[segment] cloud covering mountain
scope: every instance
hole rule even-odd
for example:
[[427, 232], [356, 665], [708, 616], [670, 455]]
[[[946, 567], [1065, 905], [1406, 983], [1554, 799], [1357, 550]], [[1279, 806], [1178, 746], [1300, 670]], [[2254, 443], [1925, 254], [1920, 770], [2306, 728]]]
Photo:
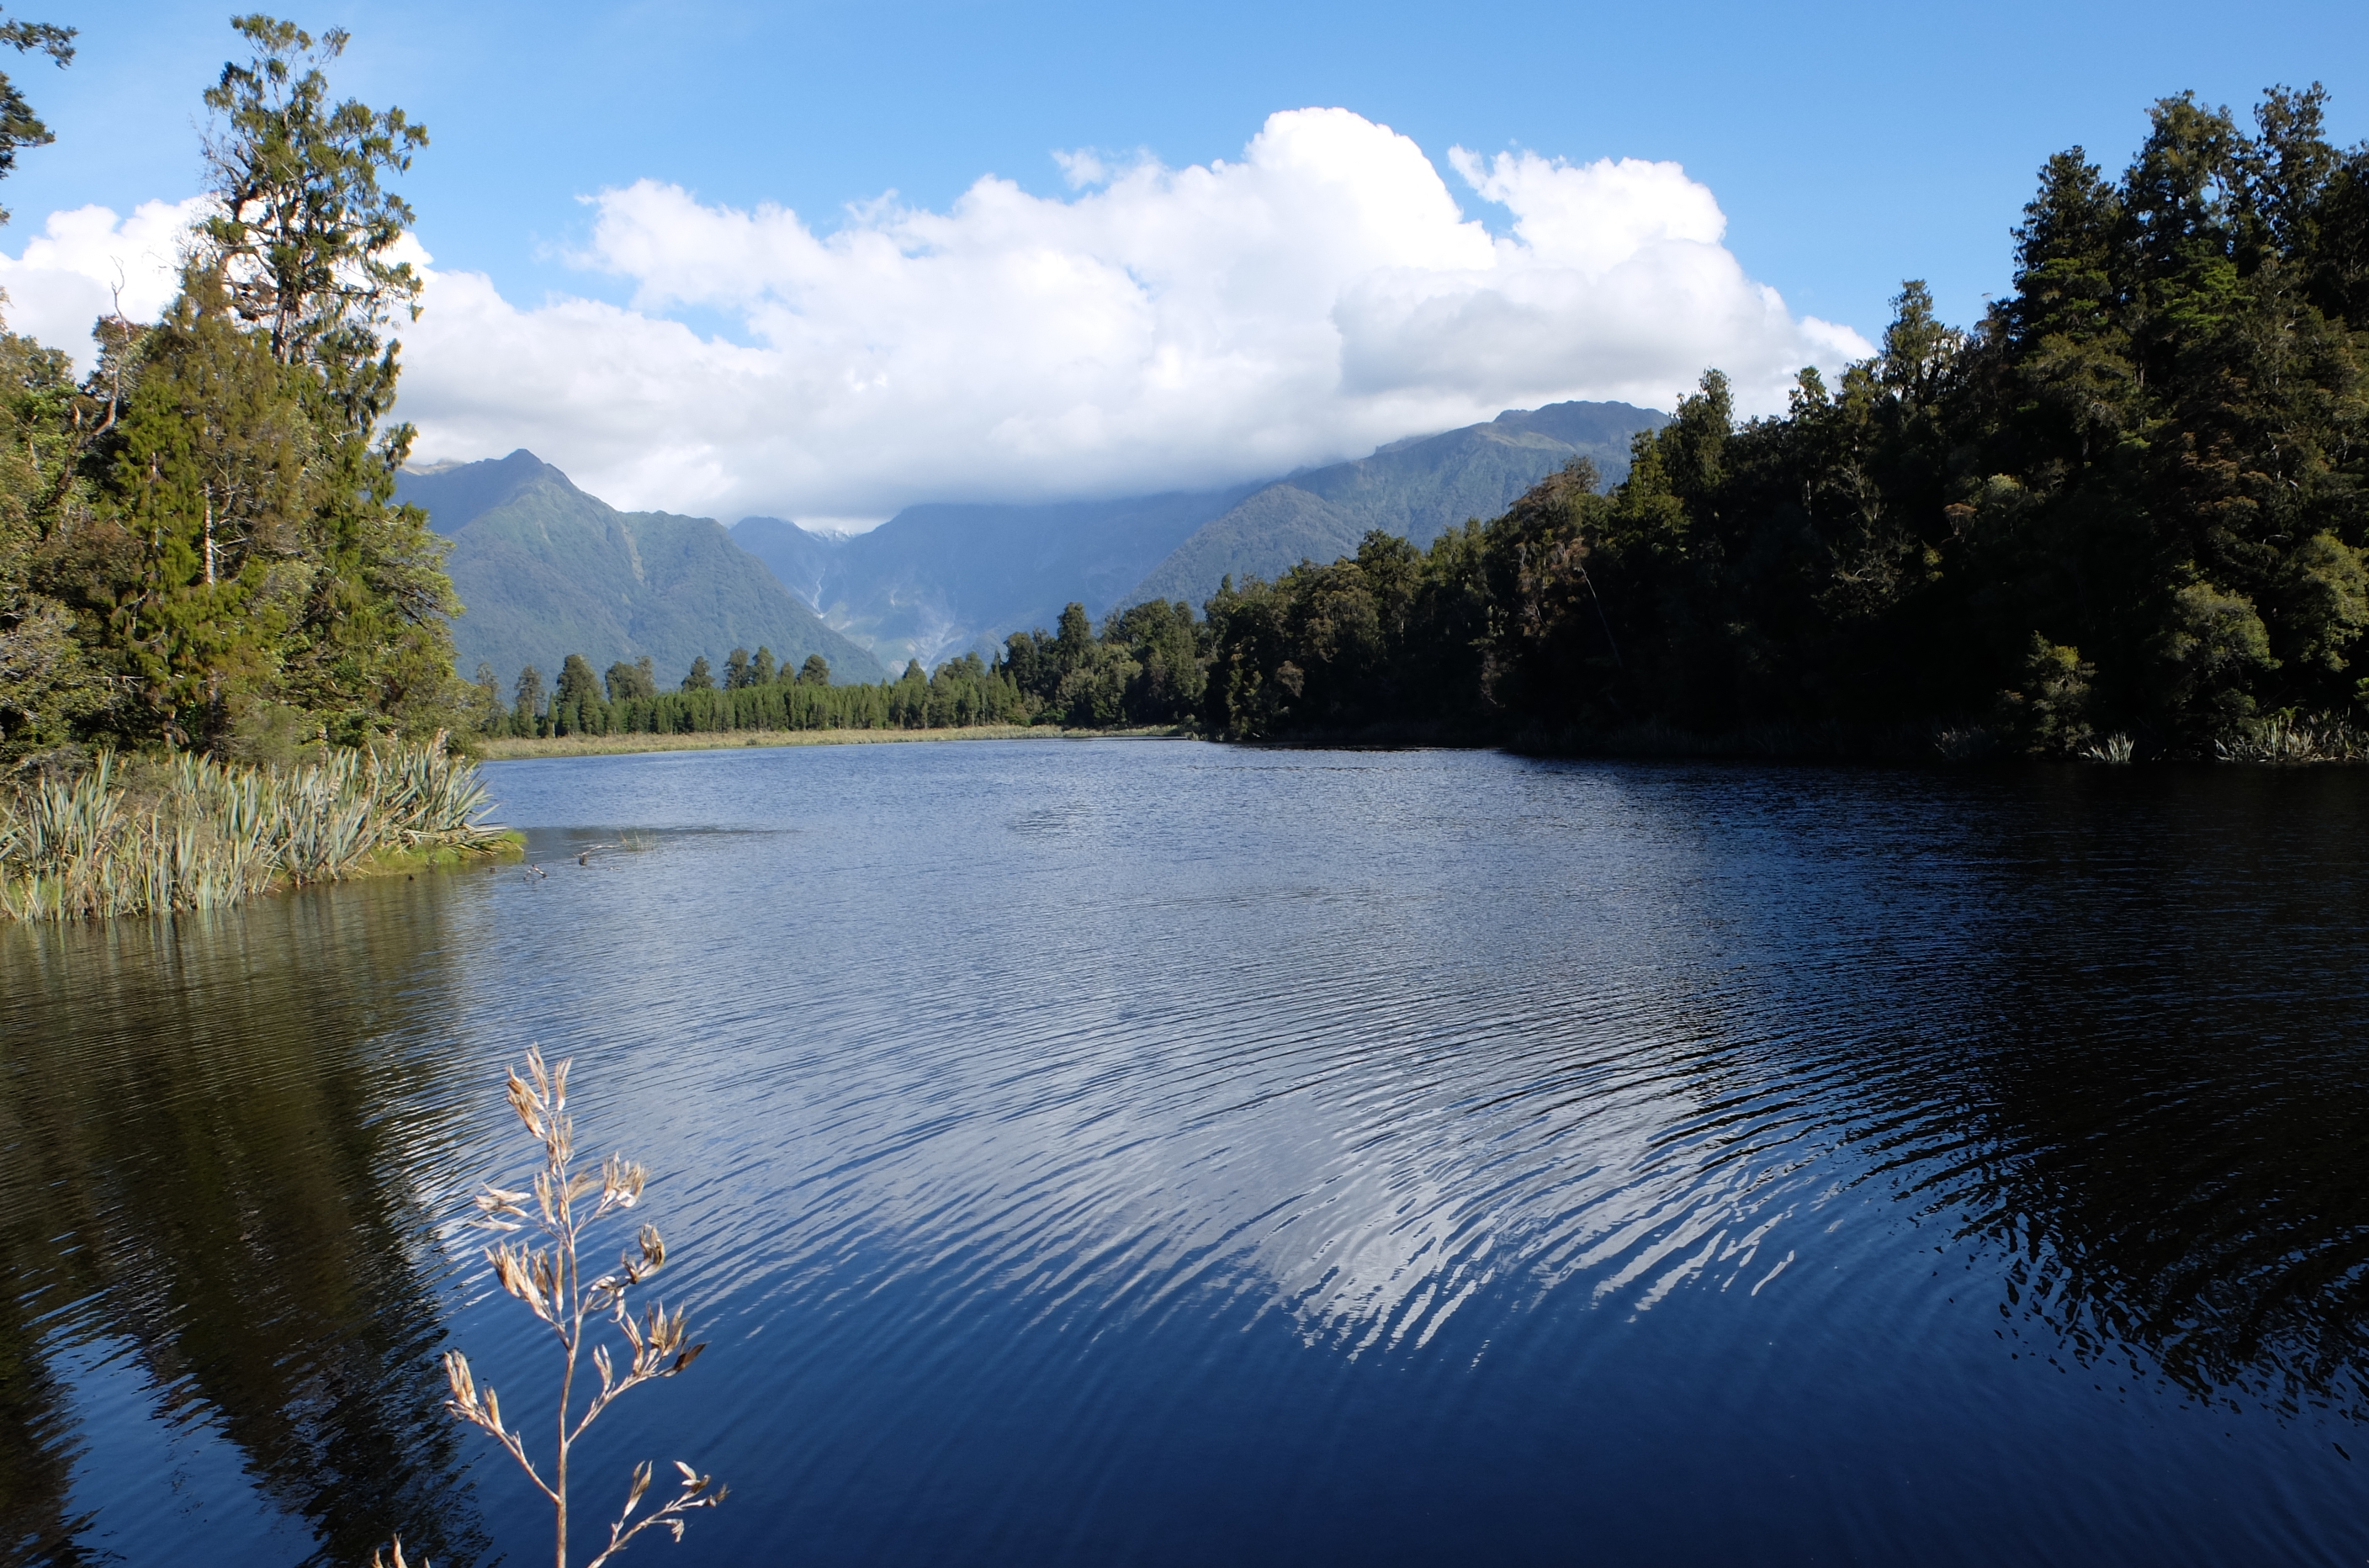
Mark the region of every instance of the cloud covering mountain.
[[[1832, 367], [1868, 349], [1850, 329], [1792, 314], [1723, 246], [1725, 221], [1711, 192], [1674, 164], [1628, 160], [1574, 165], [1526, 152], [1447, 155], [1459, 182], [1503, 232], [1470, 214], [1414, 143], [1343, 109], [1277, 112], [1235, 160], [1184, 166], [1066, 154], [1070, 195], [1036, 196], [1006, 178], [984, 177], [942, 213], [884, 198], [854, 207], [828, 233], [787, 208], [730, 209], [648, 179], [599, 194], [578, 265], [630, 285], [628, 302], [506, 300], [484, 274], [431, 269], [424, 317], [406, 326], [403, 415], [419, 425], [422, 460], [489, 458], [526, 444], [618, 504], [818, 518], [873, 518], [925, 499], [1031, 500], [1208, 486], [1339, 459], [1410, 434], [1470, 424], [1505, 407], [1583, 397], [1665, 406], [1710, 364], [1730, 372], [1745, 411], [1774, 408], [1799, 365]], [[103, 283], [156, 256], [157, 203], [105, 235], [98, 209], [69, 215], [71, 235], [0, 265], [17, 320], [40, 326], [106, 298]], [[727, 328], [703, 334], [680, 316]]]

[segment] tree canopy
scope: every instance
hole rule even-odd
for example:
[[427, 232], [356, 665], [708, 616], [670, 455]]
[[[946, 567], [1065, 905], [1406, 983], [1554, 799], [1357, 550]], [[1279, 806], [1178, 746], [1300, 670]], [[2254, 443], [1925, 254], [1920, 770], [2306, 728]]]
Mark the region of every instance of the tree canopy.
[[[19, 149], [49, 144], [55, 139], [21, 91], [5, 73], [0, 73], [0, 178], [13, 171]], [[75, 29], [18, 19], [0, 21], [0, 44], [23, 53], [45, 54], [61, 69], [70, 63], [74, 55]], [[0, 208], [0, 223], [7, 221], [8, 213]]]
[[[411, 212], [381, 181], [404, 170], [427, 136], [400, 113], [330, 98], [326, 72], [348, 41], [258, 14], [232, 24], [250, 58], [228, 64], [205, 96], [211, 210], [197, 227], [177, 297], [153, 327], [111, 316], [97, 323], [98, 368], [77, 383], [64, 357], [17, 337], [0, 338], [0, 394], [14, 459], [0, 465], [0, 756], [74, 742], [191, 747], [270, 759], [308, 741], [343, 743], [452, 726], [486, 703], [454, 676], [447, 616], [460, 612], [423, 513], [391, 503], [413, 429], [388, 423], [400, 365], [388, 326], [416, 312], [418, 278], [392, 254]], [[0, 90], [0, 164], [48, 135], [8, 86]], [[11, 22], [0, 40], [70, 59], [69, 31]]]

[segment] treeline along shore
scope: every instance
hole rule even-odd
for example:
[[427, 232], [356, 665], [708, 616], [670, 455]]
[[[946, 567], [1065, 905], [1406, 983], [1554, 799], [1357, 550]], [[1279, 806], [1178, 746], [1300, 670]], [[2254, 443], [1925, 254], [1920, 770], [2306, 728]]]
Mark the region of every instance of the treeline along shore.
[[912, 730], [1040, 726], [1092, 729], [1189, 727], [1196, 723], [1210, 660], [1208, 629], [1184, 602], [1151, 602], [1112, 615], [1097, 635], [1082, 603], [1067, 606], [1057, 632], [1029, 631], [1010, 636], [991, 662], [971, 652], [926, 672], [913, 660], [895, 681], [834, 685], [827, 660], [814, 654], [795, 672], [777, 667], [769, 648], [731, 650], [719, 672], [701, 656], [677, 686], [661, 691], [649, 659], [616, 663], [598, 678], [583, 655], [568, 654], [548, 695], [542, 672], [531, 664], [519, 674], [509, 703], [490, 665], [477, 670], [475, 716], [482, 736], [514, 738], [717, 733], [733, 731]]

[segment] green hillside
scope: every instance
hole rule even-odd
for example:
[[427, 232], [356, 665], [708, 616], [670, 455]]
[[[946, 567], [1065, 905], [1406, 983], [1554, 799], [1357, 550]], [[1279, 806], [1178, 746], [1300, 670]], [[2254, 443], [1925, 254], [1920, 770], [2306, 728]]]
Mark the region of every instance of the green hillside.
[[1659, 429], [1667, 416], [1625, 404], [1573, 402], [1505, 413], [1494, 421], [1383, 447], [1368, 457], [1305, 472], [1266, 486], [1199, 528], [1118, 601], [1122, 606], [1161, 598], [1198, 604], [1216, 592], [1225, 576], [1272, 578], [1302, 560], [1329, 561], [1354, 552], [1361, 536], [1377, 527], [1425, 546], [1442, 531], [1471, 519], [1497, 517], [1531, 486], [1577, 455], [1589, 456], [1610, 485], [1626, 475], [1631, 438], [1637, 430]]
[[453, 542], [446, 567], [466, 612], [452, 623], [457, 666], [465, 677], [485, 660], [506, 683], [531, 662], [550, 678], [568, 653], [582, 653], [597, 670], [647, 655], [665, 686], [678, 681], [696, 657], [718, 666], [733, 647], [767, 647], [793, 669], [813, 652], [823, 655], [841, 681], [876, 681], [887, 674], [868, 650], [831, 630], [714, 521], [657, 512], [623, 513], [577, 488], [565, 475], [521, 450], [503, 459], [400, 475], [397, 498], [426, 509], [435, 530]]

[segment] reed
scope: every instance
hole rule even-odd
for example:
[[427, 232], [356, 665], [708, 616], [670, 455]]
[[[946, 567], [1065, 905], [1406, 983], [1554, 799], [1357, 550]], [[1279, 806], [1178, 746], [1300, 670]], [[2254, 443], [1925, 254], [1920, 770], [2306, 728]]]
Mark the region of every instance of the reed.
[[131, 761], [105, 751], [79, 773], [62, 777], [29, 777], [0, 791], [0, 918], [63, 920], [223, 908], [278, 887], [335, 881], [352, 875], [376, 855], [431, 850], [489, 853], [504, 841], [500, 830], [483, 822], [491, 803], [472, 762], [449, 751], [441, 732], [426, 744], [393, 744], [368, 752], [342, 751], [308, 766], [281, 770], [247, 767], [194, 754]]
[[[705, 1344], [690, 1342], [683, 1310], [653, 1305], [639, 1321], [629, 1309], [626, 1295], [665, 1265], [667, 1250], [656, 1228], [645, 1222], [614, 1271], [586, 1279], [578, 1261], [589, 1231], [600, 1220], [636, 1207], [647, 1177], [645, 1168], [612, 1153], [596, 1176], [573, 1171], [573, 1123], [566, 1106], [570, 1061], [547, 1068], [537, 1048], [529, 1047], [525, 1073], [507, 1075], [508, 1104], [540, 1148], [542, 1164], [527, 1191], [489, 1186], [477, 1199], [479, 1228], [504, 1234], [532, 1226], [544, 1244], [532, 1247], [507, 1242], [485, 1250], [499, 1285], [555, 1334], [562, 1353], [556, 1430], [548, 1478], [533, 1462], [521, 1431], [506, 1425], [495, 1390], [480, 1383], [465, 1355], [456, 1350], [444, 1355], [452, 1415], [491, 1435], [555, 1507], [555, 1568], [568, 1568], [570, 1457], [585, 1430], [627, 1391], [642, 1383], [681, 1374], [698, 1358]], [[680, 1542], [687, 1512], [721, 1504], [727, 1490], [679, 1460], [680, 1490], [637, 1520], [633, 1517], [651, 1483], [653, 1466], [646, 1459], [632, 1471], [622, 1510], [608, 1528], [607, 1540], [584, 1568], [601, 1568], [646, 1528], [665, 1528]], [[593, 1343], [593, 1332], [604, 1319], [615, 1328], [628, 1353], [621, 1368], [606, 1345]], [[575, 1380], [588, 1358], [600, 1383], [578, 1413], [574, 1404]]]

